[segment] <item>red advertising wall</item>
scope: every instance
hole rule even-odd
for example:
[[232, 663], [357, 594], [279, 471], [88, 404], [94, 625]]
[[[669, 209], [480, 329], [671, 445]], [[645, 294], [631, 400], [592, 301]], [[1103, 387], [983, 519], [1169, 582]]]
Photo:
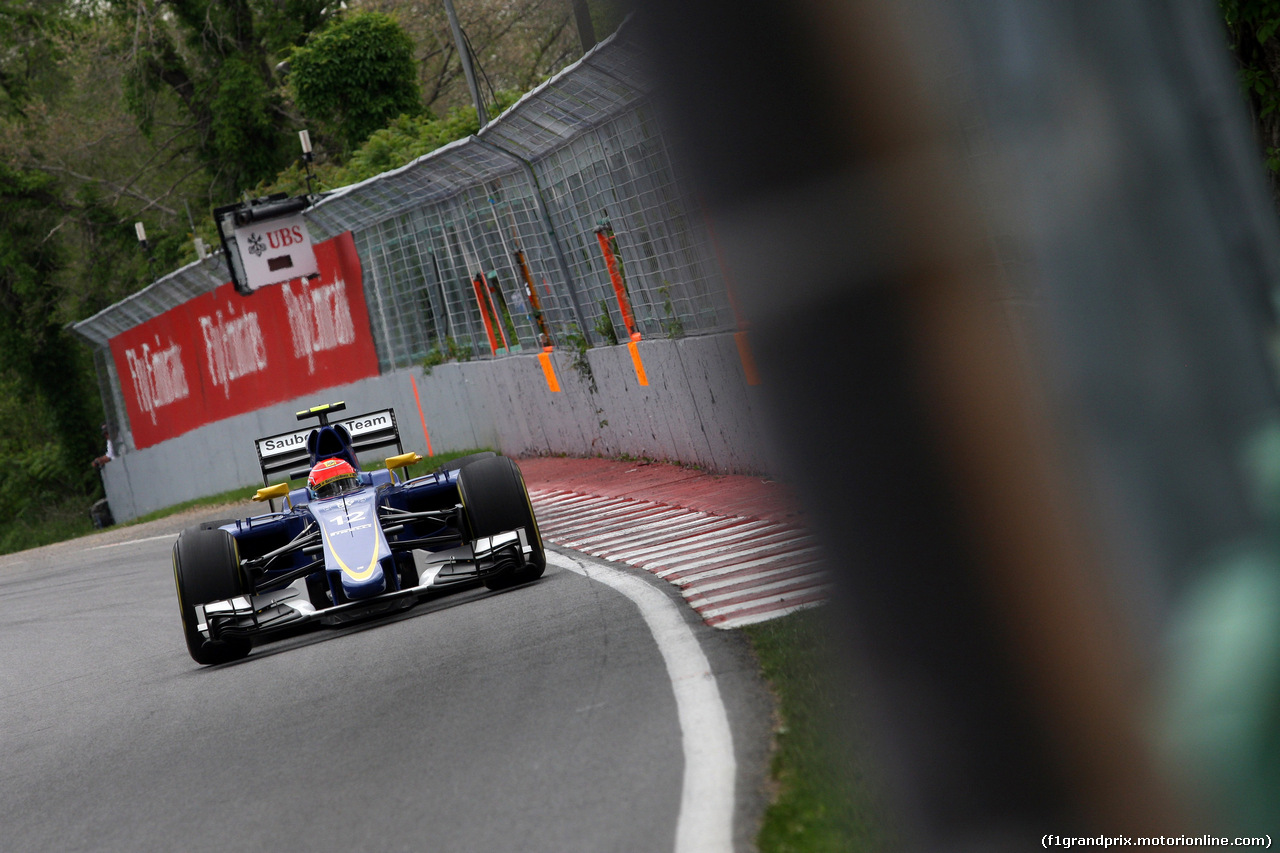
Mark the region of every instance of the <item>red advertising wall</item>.
[[301, 278], [259, 289], [249, 297], [238, 295], [229, 282], [111, 339], [110, 347], [121, 383], [136, 448], [144, 448], [212, 422], [337, 385], [376, 375], [379, 369], [363, 292], [361, 266], [349, 232], [314, 246], [321, 276], [310, 281]]

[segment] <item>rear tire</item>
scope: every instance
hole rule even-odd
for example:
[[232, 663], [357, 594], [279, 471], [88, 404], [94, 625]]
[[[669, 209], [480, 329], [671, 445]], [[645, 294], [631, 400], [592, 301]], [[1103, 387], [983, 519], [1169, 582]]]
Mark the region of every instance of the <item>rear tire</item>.
[[250, 652], [251, 641], [244, 637], [229, 638], [217, 643], [211, 642], [198, 630], [195, 606], [232, 598], [244, 594], [235, 539], [224, 530], [194, 527], [186, 529], [179, 537], [173, 552], [174, 576], [183, 631], [191, 658], [201, 665], [213, 665], [243, 658]]
[[458, 487], [472, 540], [519, 528], [527, 530], [533, 552], [524, 566], [487, 578], [482, 582], [490, 589], [501, 589], [535, 580], [544, 573], [546, 561], [544, 548], [522, 476], [517, 465], [510, 458], [493, 456], [473, 461], [460, 471]]

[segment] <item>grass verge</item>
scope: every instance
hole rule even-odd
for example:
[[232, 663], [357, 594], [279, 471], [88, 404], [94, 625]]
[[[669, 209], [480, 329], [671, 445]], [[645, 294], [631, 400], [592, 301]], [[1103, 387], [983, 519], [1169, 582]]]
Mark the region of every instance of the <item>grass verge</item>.
[[760, 853], [846, 853], [887, 849], [891, 843], [856, 746], [856, 730], [852, 722], [837, 720], [837, 694], [828, 660], [827, 631], [821, 609], [812, 609], [743, 628], [756, 652], [762, 672], [777, 696], [780, 717], [771, 769], [776, 795], [766, 813], [757, 841]]
[[92, 499], [76, 496], [54, 503], [45, 504], [38, 513], [28, 517], [22, 516], [12, 519], [0, 528], [0, 554], [7, 554], [87, 535], [95, 531], [89, 513]]
[[[241, 487], [217, 494], [190, 500], [151, 512], [121, 524], [120, 526], [131, 526], [166, 517], [196, 507], [226, 505], [242, 503], [249, 507], [249, 499], [258, 487], [257, 485]], [[248, 514], [260, 514], [267, 510], [254, 505], [252, 510], [245, 509]]]

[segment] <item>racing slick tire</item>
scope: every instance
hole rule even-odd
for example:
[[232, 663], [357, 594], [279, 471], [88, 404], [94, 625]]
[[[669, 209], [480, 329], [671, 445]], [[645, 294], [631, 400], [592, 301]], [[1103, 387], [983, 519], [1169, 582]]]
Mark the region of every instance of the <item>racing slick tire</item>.
[[472, 540], [523, 527], [528, 533], [533, 552], [524, 566], [508, 570], [484, 579], [485, 586], [491, 590], [501, 589], [535, 580], [544, 573], [546, 562], [545, 552], [524, 481], [517, 465], [509, 458], [495, 456], [475, 460], [460, 471], [458, 487]]
[[437, 470], [439, 472], [445, 472], [454, 470], [458, 470], [472, 463], [481, 459], [496, 457], [496, 453], [492, 451], [482, 451], [475, 453], [466, 455], [449, 461], [440, 466]]
[[196, 606], [245, 594], [234, 537], [222, 530], [193, 527], [182, 532], [174, 546], [173, 554], [174, 576], [183, 631], [191, 657], [200, 665], [214, 665], [243, 658], [250, 652], [251, 642], [247, 637], [230, 637], [216, 643], [209, 641], [197, 628]]

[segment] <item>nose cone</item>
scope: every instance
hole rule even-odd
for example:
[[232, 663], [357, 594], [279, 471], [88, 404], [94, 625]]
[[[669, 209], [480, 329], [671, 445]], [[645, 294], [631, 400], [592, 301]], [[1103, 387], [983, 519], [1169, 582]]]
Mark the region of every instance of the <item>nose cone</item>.
[[387, 580], [379, 561], [391, 554], [378, 522], [370, 492], [347, 499], [335, 500], [311, 509], [322, 529], [327, 571], [339, 573], [343, 592], [350, 599], [355, 600], [374, 596], [387, 591]]
[[346, 533], [339, 531], [330, 531], [326, 538], [327, 566], [330, 571], [338, 569], [343, 591], [348, 598], [353, 600], [375, 596], [387, 590], [387, 581], [379, 561], [388, 553], [378, 525]]
[[386, 578], [380, 566], [375, 563], [373, 573], [363, 580], [355, 579], [345, 571], [340, 573], [343, 592], [348, 599], [355, 600], [371, 597], [381, 594], [387, 590]]

